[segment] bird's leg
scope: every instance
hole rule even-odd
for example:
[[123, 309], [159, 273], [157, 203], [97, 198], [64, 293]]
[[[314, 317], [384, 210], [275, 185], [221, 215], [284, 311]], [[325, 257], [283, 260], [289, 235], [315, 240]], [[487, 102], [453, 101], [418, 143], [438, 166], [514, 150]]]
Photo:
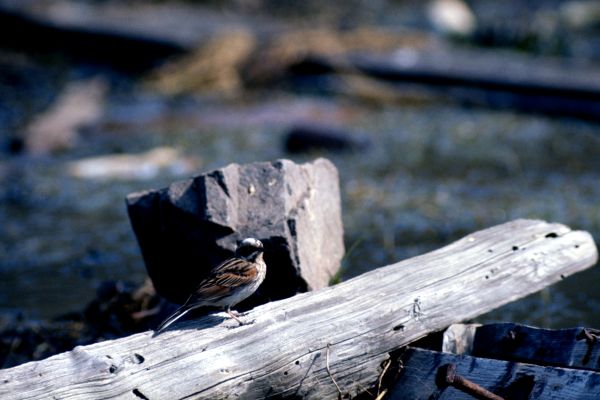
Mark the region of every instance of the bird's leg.
[[246, 325], [235, 315], [238, 314], [234, 311], [230, 309], [230, 307], [227, 308], [227, 313], [241, 325], [239, 326]]

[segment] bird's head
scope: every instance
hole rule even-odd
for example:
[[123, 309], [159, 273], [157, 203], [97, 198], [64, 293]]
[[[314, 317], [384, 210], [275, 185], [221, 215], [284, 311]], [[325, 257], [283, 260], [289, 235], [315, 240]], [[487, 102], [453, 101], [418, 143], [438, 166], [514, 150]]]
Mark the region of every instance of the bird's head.
[[236, 250], [236, 255], [241, 258], [245, 259], [249, 261], [254, 262], [263, 255], [264, 249], [262, 242], [260, 240], [253, 238], [247, 238], [240, 242]]

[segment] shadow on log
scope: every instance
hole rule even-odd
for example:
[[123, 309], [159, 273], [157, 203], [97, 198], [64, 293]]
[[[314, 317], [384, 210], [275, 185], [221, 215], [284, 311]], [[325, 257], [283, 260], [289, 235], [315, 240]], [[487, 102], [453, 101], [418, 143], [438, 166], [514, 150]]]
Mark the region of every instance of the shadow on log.
[[356, 395], [376, 387], [387, 361], [402, 347], [431, 332], [438, 331], [453, 323], [471, 318], [532, 293], [595, 264], [599, 255], [592, 237], [586, 232], [574, 231], [563, 225], [529, 220], [517, 220], [472, 234], [439, 250], [378, 269], [337, 285], [257, 307], [242, 317], [250, 324], [241, 327], [221, 313], [177, 324], [156, 338], [149, 332], [83, 347], [43, 360], [0, 371], [0, 397], [10, 396], [15, 399], [78, 398], [113, 398], [182, 399], [261, 398], [265, 397], [325, 399]]

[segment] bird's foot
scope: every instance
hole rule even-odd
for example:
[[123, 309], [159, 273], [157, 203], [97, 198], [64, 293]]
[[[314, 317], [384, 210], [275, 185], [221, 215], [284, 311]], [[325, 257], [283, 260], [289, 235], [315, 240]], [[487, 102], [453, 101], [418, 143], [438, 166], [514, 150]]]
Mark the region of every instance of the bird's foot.
[[240, 319], [238, 317], [239, 315], [240, 314], [232, 310], [227, 310], [227, 313], [234, 319], [238, 322], [240, 326], [244, 325], [244, 322]]
[[227, 313], [234, 319], [238, 322], [239, 326], [250, 325], [254, 323], [254, 320], [245, 322], [243, 321], [239, 318], [237, 317], [245, 315], [244, 313], [239, 313], [235, 311], [231, 310], [228, 310]]
[[227, 329], [231, 330], [233, 329], [237, 329], [243, 326], [247, 326], [251, 325], [255, 323], [255, 320], [252, 320], [244, 322], [237, 321], [238, 323], [239, 324], [227, 326]]

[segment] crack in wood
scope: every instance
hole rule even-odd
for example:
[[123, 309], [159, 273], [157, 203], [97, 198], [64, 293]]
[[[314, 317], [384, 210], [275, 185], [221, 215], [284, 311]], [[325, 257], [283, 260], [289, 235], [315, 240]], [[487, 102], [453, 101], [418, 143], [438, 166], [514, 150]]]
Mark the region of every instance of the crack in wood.
[[132, 391], [133, 394], [137, 397], [143, 400], [150, 400], [149, 398], [142, 393], [139, 389], [135, 388]]

